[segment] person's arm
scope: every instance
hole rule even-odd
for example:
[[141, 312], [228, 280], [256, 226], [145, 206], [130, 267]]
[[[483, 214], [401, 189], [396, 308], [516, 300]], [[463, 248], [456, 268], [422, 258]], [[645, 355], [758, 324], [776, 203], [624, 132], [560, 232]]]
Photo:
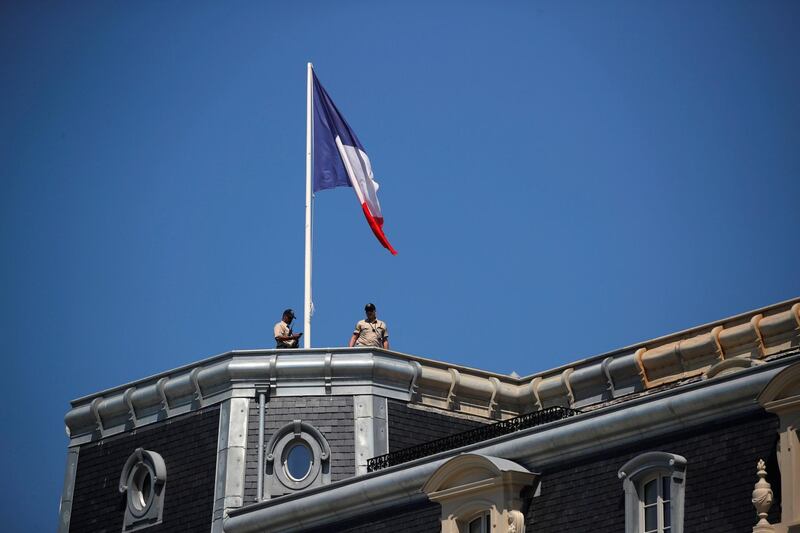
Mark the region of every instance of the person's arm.
[[350, 339], [348, 346], [353, 348], [358, 339], [360, 332], [360, 323], [361, 322], [357, 323], [354, 329], [352, 337]]
[[280, 330], [278, 323], [274, 329], [274, 337], [277, 342], [287, 342], [293, 340], [299, 339], [302, 333], [292, 334], [287, 336], [279, 334]]
[[384, 337], [383, 342], [383, 348], [385, 349], [389, 349], [389, 342], [388, 337]]

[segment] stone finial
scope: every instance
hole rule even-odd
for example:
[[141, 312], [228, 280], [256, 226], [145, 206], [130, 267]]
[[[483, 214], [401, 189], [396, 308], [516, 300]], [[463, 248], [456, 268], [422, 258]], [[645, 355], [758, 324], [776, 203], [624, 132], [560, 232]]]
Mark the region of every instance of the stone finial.
[[751, 500], [757, 512], [760, 521], [753, 527], [753, 533], [766, 533], [775, 531], [773, 526], [769, 524], [767, 518], [769, 509], [773, 502], [773, 492], [770, 485], [765, 478], [767, 474], [763, 459], [759, 459], [757, 466], [757, 474], [759, 478], [755, 485]]

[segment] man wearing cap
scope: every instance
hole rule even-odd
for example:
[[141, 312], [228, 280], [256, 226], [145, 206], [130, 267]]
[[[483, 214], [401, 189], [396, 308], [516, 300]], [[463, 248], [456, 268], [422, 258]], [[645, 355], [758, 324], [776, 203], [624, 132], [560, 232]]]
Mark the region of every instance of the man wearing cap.
[[276, 348], [297, 348], [298, 346], [299, 339], [302, 335], [302, 333], [294, 334], [290, 326], [291, 323], [295, 317], [295, 315], [292, 309], [286, 309], [283, 313], [282, 320], [275, 324], [274, 329], [274, 335], [276, 342]]
[[376, 309], [375, 304], [369, 303], [365, 306], [366, 320], [360, 320], [356, 325], [352, 336], [349, 342], [349, 347], [358, 346], [368, 346], [381, 347], [385, 349], [389, 349], [388, 330], [386, 324], [382, 321], [377, 319], [376, 314]]

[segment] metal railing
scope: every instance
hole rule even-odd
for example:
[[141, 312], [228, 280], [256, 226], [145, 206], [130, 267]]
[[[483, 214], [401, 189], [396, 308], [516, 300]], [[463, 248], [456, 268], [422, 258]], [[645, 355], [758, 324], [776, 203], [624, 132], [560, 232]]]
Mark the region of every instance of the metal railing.
[[371, 472], [386, 468], [438, 453], [458, 448], [525, 429], [542, 425], [579, 414], [579, 410], [556, 406], [547, 408], [513, 418], [486, 425], [414, 446], [372, 458], [367, 460], [367, 471]]

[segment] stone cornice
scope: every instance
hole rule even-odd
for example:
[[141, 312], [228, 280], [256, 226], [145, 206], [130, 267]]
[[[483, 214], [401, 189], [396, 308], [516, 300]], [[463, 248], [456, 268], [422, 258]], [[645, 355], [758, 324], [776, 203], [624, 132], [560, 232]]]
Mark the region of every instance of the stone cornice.
[[[255, 389], [266, 390], [272, 396], [373, 394], [488, 418], [501, 419], [556, 405], [580, 408], [702, 375], [724, 361], [733, 359], [758, 360], [796, 348], [800, 343], [800, 298], [791, 300], [594, 357], [540, 373], [518, 378], [381, 349], [339, 348], [300, 350], [246, 350], [229, 352], [140, 380], [74, 400], [65, 420], [72, 446], [101, 438], [210, 405], [231, 397], [253, 397]], [[725, 372], [748, 368], [749, 364], [736, 364]]]

